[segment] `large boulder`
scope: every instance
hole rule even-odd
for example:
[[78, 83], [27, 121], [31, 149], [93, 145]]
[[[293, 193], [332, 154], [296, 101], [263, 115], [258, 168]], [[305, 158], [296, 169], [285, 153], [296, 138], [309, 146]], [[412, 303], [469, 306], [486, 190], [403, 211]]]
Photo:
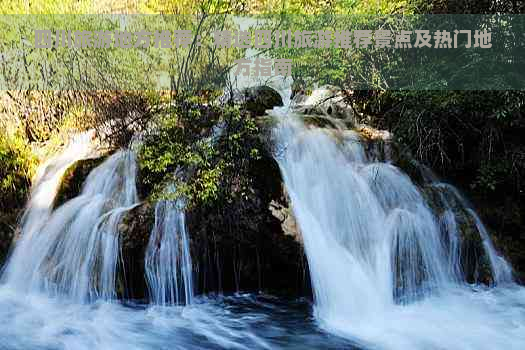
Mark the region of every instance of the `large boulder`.
[[[253, 194], [248, 198], [241, 198], [232, 202], [222, 202], [190, 208], [186, 213], [186, 222], [189, 236], [194, 275], [194, 282], [197, 293], [249, 291], [263, 291], [294, 296], [310, 294], [308, 275], [299, 231], [291, 210], [284, 188], [277, 163], [267, 154], [253, 164], [253, 187], [246, 190]], [[127, 283], [125, 290], [135, 298], [143, 298], [146, 294], [146, 290], [143, 267], [145, 251], [155, 219], [154, 204], [146, 201], [126, 213], [119, 227], [122, 247], [124, 279]]]
[[248, 88], [243, 91], [243, 98], [242, 103], [243, 107], [251, 113], [256, 116], [263, 116], [267, 110], [270, 110], [277, 106], [283, 106], [283, 102], [281, 97], [279, 93], [275, 90], [270, 87], [266, 86], [259, 86], [257, 87]]
[[83, 184], [90, 172], [104, 161], [108, 156], [101, 156], [97, 157], [79, 160], [69, 166], [63, 176], [53, 203], [53, 208], [56, 208], [73, 198], [79, 195], [81, 192]]

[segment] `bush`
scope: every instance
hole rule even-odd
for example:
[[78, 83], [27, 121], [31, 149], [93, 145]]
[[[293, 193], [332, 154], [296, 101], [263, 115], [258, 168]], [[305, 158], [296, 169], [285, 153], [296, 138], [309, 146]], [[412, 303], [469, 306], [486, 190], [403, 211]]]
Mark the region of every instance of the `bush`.
[[259, 137], [259, 130], [253, 118], [242, 114], [236, 107], [213, 107], [191, 102], [181, 102], [158, 115], [159, 125], [155, 132], [147, 136], [139, 154], [142, 179], [146, 186], [146, 192], [150, 192], [153, 199], [166, 198], [165, 188], [171, 183], [175, 184], [177, 191], [170, 196], [184, 197], [188, 206], [203, 205], [218, 201], [231, 201], [237, 196], [243, 196], [249, 185], [247, 175], [250, 161], [259, 157], [262, 144]]
[[36, 162], [29, 146], [22, 137], [17, 135], [9, 136], [5, 132], [0, 135], [0, 206], [0, 211], [6, 212], [23, 207], [30, 187], [32, 176]]
[[509, 194], [522, 192], [522, 184], [520, 180], [525, 174], [525, 148], [521, 137], [525, 128], [525, 93], [516, 91], [389, 91], [358, 103], [358, 108], [366, 114], [372, 115], [372, 122], [375, 126], [391, 130], [399, 142], [407, 146], [415, 158], [429, 165], [449, 178], [456, 178], [466, 186], [481, 192], [493, 192], [503, 187]]

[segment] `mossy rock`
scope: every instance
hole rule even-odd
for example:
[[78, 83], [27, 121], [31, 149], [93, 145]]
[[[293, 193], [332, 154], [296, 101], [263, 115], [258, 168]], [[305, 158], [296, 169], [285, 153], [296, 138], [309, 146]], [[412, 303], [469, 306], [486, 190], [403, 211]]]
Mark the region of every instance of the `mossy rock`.
[[101, 156], [101, 157], [79, 160], [74, 163], [67, 169], [62, 178], [62, 180], [53, 204], [53, 208], [57, 208], [69, 200], [79, 195], [80, 194], [84, 183], [90, 172], [104, 161], [108, 156]]
[[394, 165], [395, 165], [401, 169], [409, 176], [412, 181], [420, 186], [425, 185], [426, 181], [422, 169], [415, 160], [409, 152], [401, 145], [396, 142], [390, 142], [391, 159]]
[[321, 128], [324, 128], [337, 129], [338, 127], [337, 121], [332, 118], [319, 115], [305, 115], [304, 117], [303, 115], [303, 120], [306, 126]]
[[144, 249], [147, 245], [151, 231], [153, 227], [155, 218], [154, 205], [149, 202], [143, 202], [127, 212], [122, 219], [118, 227], [121, 238], [122, 248], [123, 250], [136, 249]]
[[266, 112], [266, 110], [270, 110], [277, 106], [283, 106], [283, 102], [281, 97], [278, 92], [270, 87], [266, 86], [259, 86], [257, 87], [249, 88], [244, 91], [244, 108], [256, 116], [263, 116]]

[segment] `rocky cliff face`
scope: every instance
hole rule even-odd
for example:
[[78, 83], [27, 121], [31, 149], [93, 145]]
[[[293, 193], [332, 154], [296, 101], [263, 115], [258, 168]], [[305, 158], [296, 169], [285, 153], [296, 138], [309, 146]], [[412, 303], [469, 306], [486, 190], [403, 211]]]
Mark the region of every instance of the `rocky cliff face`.
[[[194, 278], [197, 290], [203, 292], [265, 291], [279, 294], [304, 295], [309, 293], [307, 268], [300, 241], [300, 235], [291, 210], [281, 179], [278, 166], [271, 156], [267, 154], [254, 164], [252, 174], [255, 186], [249, 190], [254, 192], [256, 200], [246, 200], [194, 208], [186, 213], [186, 221], [191, 243], [191, 253], [195, 274]], [[143, 297], [145, 292], [143, 272], [144, 253], [154, 221], [154, 205], [147, 200], [127, 213], [120, 226], [124, 267], [129, 283], [127, 287], [132, 296], [139, 298]]]

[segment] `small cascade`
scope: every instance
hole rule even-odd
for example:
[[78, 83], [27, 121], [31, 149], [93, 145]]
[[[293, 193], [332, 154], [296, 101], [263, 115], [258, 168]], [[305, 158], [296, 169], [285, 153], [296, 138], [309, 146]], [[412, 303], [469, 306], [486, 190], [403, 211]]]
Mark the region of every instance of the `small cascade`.
[[[185, 221], [184, 202], [182, 199], [164, 200], [158, 202], [155, 207], [155, 222], [149, 240], [145, 255], [145, 270], [151, 304], [164, 306], [175, 305], [186, 305], [191, 304], [194, 296], [193, 277], [193, 269], [190, 251], [190, 244]], [[199, 141], [208, 145], [212, 145], [218, 141], [224, 132], [225, 124], [221, 122], [213, 126], [209, 136]], [[173, 194], [177, 191], [173, 184], [167, 187], [167, 194]]]
[[[442, 203], [444, 204], [447, 212], [454, 212], [451, 203], [455, 203], [467, 215], [471, 217], [482, 242], [482, 247], [489, 260], [489, 265], [492, 276], [492, 284], [494, 285], [514, 282], [512, 268], [508, 262], [497, 252], [492, 242], [485, 226], [479, 216], [465, 197], [453, 186], [436, 180], [429, 185], [434, 189], [437, 190], [440, 195]], [[453, 215], [449, 221], [449, 225], [456, 225]], [[457, 228], [453, 227], [448, 231], [452, 232], [457, 231]]]
[[[43, 170], [43, 178], [35, 183], [33, 193], [26, 211], [20, 239], [11, 258], [8, 262], [3, 278], [10, 287], [23, 292], [42, 292], [52, 295], [61, 295], [79, 302], [86, 302], [98, 299], [110, 300], [116, 297], [116, 271], [120, 248], [117, 226], [123, 214], [138, 202], [135, 180], [136, 174], [135, 154], [131, 151], [123, 150], [112, 155], [88, 175], [80, 195], [51, 212], [51, 207], [61, 176], [67, 167], [63, 165], [60, 172], [54, 170], [60, 163], [53, 162]], [[74, 151], [68, 148], [61, 158]], [[48, 215], [41, 215], [43, 207], [48, 211]], [[47, 195], [41, 199], [42, 192]]]
[[53, 201], [59, 188], [63, 175], [70, 166], [77, 161], [91, 156], [95, 152], [95, 147], [93, 143], [94, 134], [93, 130], [73, 136], [62, 152], [46, 161], [38, 168], [31, 191], [30, 197], [23, 215], [21, 222], [22, 231], [24, 235], [23, 239], [29, 239], [35, 231], [37, 231], [50, 215], [52, 210]]
[[184, 206], [182, 200], [166, 200], [158, 202], [155, 208], [155, 225], [151, 233], [148, 245], [146, 249], [145, 267], [151, 303], [159, 305], [191, 304], [193, 297], [193, 274], [188, 236], [186, 229]]
[[[164, 306], [179, 304], [191, 304], [193, 297], [193, 289], [192, 266], [189, 242], [185, 221], [184, 205], [182, 200], [164, 200], [157, 203], [155, 209], [155, 223], [146, 249], [145, 262], [145, 268], [151, 303]], [[174, 191], [174, 187], [170, 187], [170, 191]]]

